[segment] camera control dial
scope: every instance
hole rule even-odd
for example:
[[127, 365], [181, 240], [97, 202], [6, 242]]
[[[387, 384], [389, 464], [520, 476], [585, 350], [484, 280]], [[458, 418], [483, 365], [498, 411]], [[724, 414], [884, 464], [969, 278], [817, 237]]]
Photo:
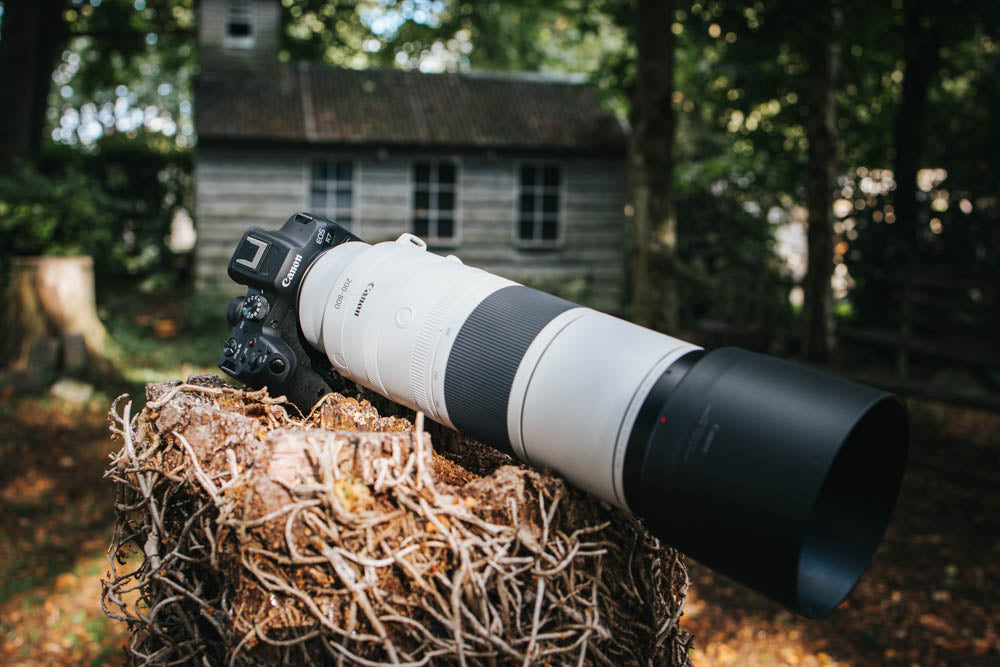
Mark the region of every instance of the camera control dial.
[[266, 298], [260, 294], [251, 294], [244, 299], [242, 306], [242, 314], [244, 318], [254, 321], [259, 321], [265, 318], [269, 310], [269, 304]]

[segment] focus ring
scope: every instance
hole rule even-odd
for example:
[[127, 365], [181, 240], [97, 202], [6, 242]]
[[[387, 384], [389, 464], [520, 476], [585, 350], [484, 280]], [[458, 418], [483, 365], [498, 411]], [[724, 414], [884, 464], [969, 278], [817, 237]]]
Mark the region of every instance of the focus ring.
[[577, 306], [570, 302], [521, 285], [513, 285], [493, 292], [476, 307], [462, 325], [450, 353], [445, 371], [444, 394], [448, 415], [457, 430], [474, 438], [512, 453], [507, 426], [507, 409], [513, 379], [527, 348], [542, 329], [557, 315]]
[[421, 327], [414, 344], [409, 371], [410, 390], [418, 407], [431, 417], [436, 419], [439, 415], [439, 411], [433, 404], [429, 384], [432, 376], [431, 367], [433, 359], [433, 349], [447, 321], [447, 317], [453, 306], [466, 287], [459, 281], [454, 284], [430, 309]]

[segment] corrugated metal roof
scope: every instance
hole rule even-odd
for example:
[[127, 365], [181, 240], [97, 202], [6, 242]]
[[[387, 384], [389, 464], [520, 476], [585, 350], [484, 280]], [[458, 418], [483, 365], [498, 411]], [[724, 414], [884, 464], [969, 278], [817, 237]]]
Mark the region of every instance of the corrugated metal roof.
[[394, 70], [352, 70], [313, 65], [282, 65], [267, 74], [212, 73], [199, 77], [195, 90], [197, 132], [201, 140], [240, 140], [329, 144], [426, 146], [620, 153], [625, 151], [625, 136], [617, 119], [601, 110], [594, 87], [571, 81], [501, 75], [467, 74], [431, 74]]

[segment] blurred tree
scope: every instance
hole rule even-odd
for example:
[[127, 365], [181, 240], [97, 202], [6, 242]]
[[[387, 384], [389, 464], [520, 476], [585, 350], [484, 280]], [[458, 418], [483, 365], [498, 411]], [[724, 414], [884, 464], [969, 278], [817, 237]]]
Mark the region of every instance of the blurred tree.
[[151, 138], [130, 139], [123, 135], [112, 135], [97, 141], [92, 152], [84, 153], [70, 146], [59, 145], [47, 147], [36, 165], [22, 165], [8, 174], [0, 175], [0, 246], [8, 252], [0, 256], [0, 277], [8, 276], [11, 255], [62, 255], [85, 254], [93, 256], [98, 284], [105, 285], [125, 277], [143, 277], [151, 288], [177, 272], [178, 259], [164, 244], [177, 210], [191, 207], [191, 155], [185, 150], [162, 151], [150, 146]]
[[623, 31], [608, 12], [629, 4], [621, 0], [586, 2], [582, 0], [508, 0], [504, 2], [476, 2], [472, 0], [384, 0], [377, 3], [331, 2], [323, 0], [285, 0], [283, 18], [282, 60], [322, 61], [344, 67], [398, 67], [428, 71], [481, 70], [592, 73], [609, 50], [625, 48]]
[[930, 3], [923, 0], [908, 0], [904, 6], [903, 45], [904, 57], [902, 95], [896, 118], [894, 139], [895, 149], [894, 170], [896, 185], [893, 197], [900, 238], [894, 246], [896, 253], [886, 259], [902, 258], [907, 265], [916, 260], [917, 230], [917, 173], [923, 153], [925, 114], [929, 85], [939, 59], [939, 52], [943, 29], [941, 25], [932, 25], [928, 13]]
[[[882, 325], [899, 315], [892, 282], [908, 275], [931, 273], [968, 276], [971, 281], [1000, 280], [1000, 206], [997, 202], [996, 185], [1000, 180], [995, 157], [1000, 148], [1000, 139], [992, 129], [1000, 104], [1000, 90], [992, 83], [1000, 74], [1000, 7], [995, 3], [920, 2], [916, 0], [887, 11], [883, 24], [891, 27], [876, 44], [866, 44], [861, 66], [866, 67], [867, 92], [881, 90], [882, 103], [878, 119], [852, 118], [846, 149], [862, 146], [874, 147], [873, 154], [859, 154], [846, 164], [845, 192], [853, 192], [855, 206], [846, 220], [856, 224], [854, 238], [844, 239], [846, 264], [857, 284], [850, 297], [856, 319], [865, 325]], [[875, 66], [874, 58], [881, 53], [881, 67]]]
[[670, 28], [674, 13], [673, 2], [661, 0], [639, 0], [634, 15], [636, 54], [634, 82], [630, 97], [631, 132], [629, 150], [630, 197], [632, 210], [630, 239], [631, 257], [631, 317], [637, 324], [675, 333], [678, 328], [678, 308], [674, 266], [678, 231], [673, 202], [673, 152], [675, 123], [672, 97], [674, 90], [674, 36]]
[[[0, 42], [0, 89], [11, 92], [0, 107], [0, 168], [9, 168], [17, 157], [30, 162], [37, 160], [46, 135], [46, 123], [54, 124], [53, 138], [64, 143], [91, 144], [106, 133], [135, 130], [144, 126], [167, 137], [184, 136], [176, 132], [182, 104], [190, 105], [189, 83], [194, 64], [193, 0], [6, 0]], [[58, 86], [53, 92], [53, 80]]]
[[804, 354], [809, 360], [821, 363], [828, 362], [834, 343], [833, 296], [831, 282], [833, 271], [833, 192], [838, 171], [838, 130], [836, 114], [836, 97], [841, 59], [841, 32], [843, 17], [839, 0], [827, 0], [815, 8], [811, 44], [808, 51], [809, 67], [807, 89], [808, 116], [806, 137], [808, 142], [807, 197], [808, 218], [807, 245], [808, 250], [807, 271], [804, 282]]
[[6, 0], [3, 5], [3, 20], [0, 35], [0, 90], [4, 91], [4, 100], [0, 107], [0, 172], [9, 169], [17, 159], [30, 162], [36, 160], [39, 154], [53, 68], [66, 40], [66, 28], [62, 14], [66, 0]]

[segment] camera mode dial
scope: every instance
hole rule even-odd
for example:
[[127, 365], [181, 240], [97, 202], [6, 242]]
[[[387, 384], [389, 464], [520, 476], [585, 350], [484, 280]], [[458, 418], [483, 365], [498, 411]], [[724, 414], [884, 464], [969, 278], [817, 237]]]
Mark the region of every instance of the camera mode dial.
[[247, 319], [253, 321], [259, 321], [265, 318], [269, 310], [269, 304], [266, 298], [260, 294], [251, 294], [244, 299], [242, 305], [242, 316]]

